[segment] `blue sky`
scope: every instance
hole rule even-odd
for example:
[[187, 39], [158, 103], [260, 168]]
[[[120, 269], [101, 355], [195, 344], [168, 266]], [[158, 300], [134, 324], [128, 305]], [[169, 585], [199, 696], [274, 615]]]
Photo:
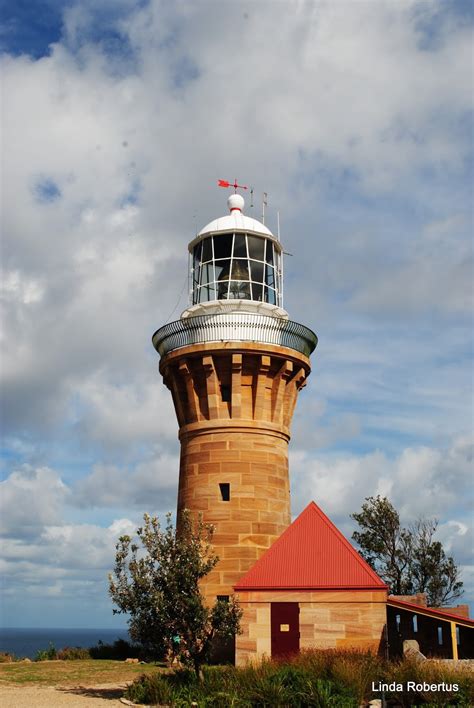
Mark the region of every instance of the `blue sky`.
[[255, 206], [246, 212], [258, 219], [261, 192], [268, 192], [267, 226], [275, 228], [278, 209], [285, 251], [285, 306], [291, 318], [312, 327], [319, 337], [311, 378], [300, 398], [293, 424], [290, 463], [294, 515], [313, 498], [349, 537], [353, 529], [349, 517], [370, 494], [388, 494], [407, 525], [421, 515], [439, 518], [439, 537], [463, 569], [467, 600], [472, 602], [472, 403], [472, 5], [467, 2], [241, 2], [53, 2], [3, 2], [1, 43], [4, 80], [2, 350], [3, 398], [1, 484], [3, 623], [12, 626], [120, 626], [124, 619], [113, 617], [106, 584], [117, 536], [138, 526], [144, 511], [161, 515], [175, 508], [179, 451], [172, 403], [159, 377], [150, 335], [169, 318], [177, 318], [186, 305], [187, 244], [199, 228], [226, 211], [224, 192], [216, 187], [217, 178], [238, 179], [255, 187]]

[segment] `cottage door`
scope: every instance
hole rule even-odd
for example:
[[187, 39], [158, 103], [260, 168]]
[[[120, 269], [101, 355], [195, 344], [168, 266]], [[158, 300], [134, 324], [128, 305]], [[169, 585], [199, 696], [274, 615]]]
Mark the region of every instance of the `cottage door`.
[[271, 603], [271, 654], [272, 658], [286, 656], [299, 653], [299, 641], [300, 637], [299, 628], [299, 603], [281, 602], [276, 603]]

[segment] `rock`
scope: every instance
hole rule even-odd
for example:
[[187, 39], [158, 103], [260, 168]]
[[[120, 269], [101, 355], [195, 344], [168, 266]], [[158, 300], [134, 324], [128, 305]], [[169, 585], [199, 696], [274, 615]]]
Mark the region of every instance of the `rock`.
[[417, 661], [422, 661], [426, 660], [426, 656], [421, 653], [420, 650], [418, 641], [414, 640], [403, 640], [403, 656], [414, 659]]
[[132, 664], [137, 664], [139, 663], [139, 659], [137, 658], [127, 658], [126, 660], [125, 658], [125, 663]]

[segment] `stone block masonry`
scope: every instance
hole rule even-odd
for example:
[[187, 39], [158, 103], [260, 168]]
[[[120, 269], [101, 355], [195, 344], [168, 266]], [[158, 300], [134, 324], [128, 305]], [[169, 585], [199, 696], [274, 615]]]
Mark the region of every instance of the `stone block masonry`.
[[213, 545], [220, 560], [214, 571], [203, 581], [203, 591], [208, 601], [213, 603], [217, 595], [231, 595], [236, 582], [263, 554], [290, 524], [290, 495], [288, 465], [288, 448], [291, 421], [298, 393], [305, 384], [310, 371], [309, 358], [290, 348], [256, 342], [214, 342], [181, 347], [162, 358], [160, 368], [165, 383], [171, 391], [178, 420], [181, 449], [178, 503], [178, 513], [185, 508], [196, 514], [201, 513], [204, 521], [215, 526]]

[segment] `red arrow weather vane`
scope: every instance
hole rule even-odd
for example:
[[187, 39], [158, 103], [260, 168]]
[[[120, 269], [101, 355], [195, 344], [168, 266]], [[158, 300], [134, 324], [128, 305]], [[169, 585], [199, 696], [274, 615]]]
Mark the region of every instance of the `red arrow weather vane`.
[[224, 180], [218, 180], [218, 186], [221, 187], [226, 188], [233, 187], [235, 191], [235, 193], [237, 193], [237, 189], [240, 188], [246, 190], [247, 190], [248, 186], [238, 185], [236, 179], [235, 179], [233, 184], [228, 181]]

